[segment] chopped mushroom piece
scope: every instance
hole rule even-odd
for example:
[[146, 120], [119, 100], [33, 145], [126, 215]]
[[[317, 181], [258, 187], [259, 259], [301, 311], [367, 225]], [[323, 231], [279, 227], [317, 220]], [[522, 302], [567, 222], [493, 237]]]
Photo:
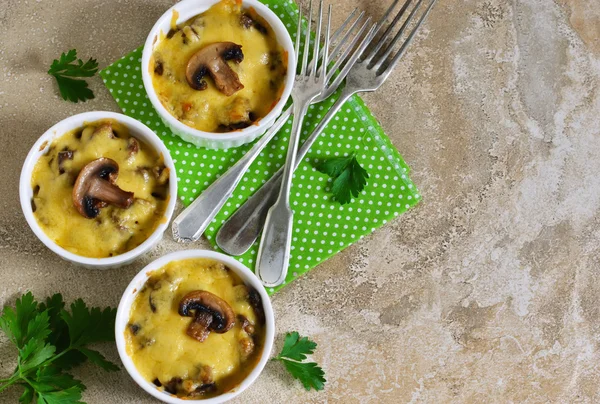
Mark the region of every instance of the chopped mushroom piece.
[[182, 379], [178, 377], [174, 377], [167, 383], [166, 383], [164, 388], [166, 392], [173, 394], [177, 394], [177, 387], [182, 383]]
[[[192, 379], [183, 379], [179, 377], [173, 377], [169, 382], [164, 385], [164, 390], [170, 394], [177, 395], [182, 393], [191, 397], [201, 396], [216, 389], [216, 384], [212, 381], [208, 383]], [[159, 380], [155, 378], [154, 384], [160, 387]]]
[[169, 170], [168, 168], [163, 166], [161, 167], [155, 166], [152, 170], [153, 173], [159, 185], [164, 185], [168, 182], [169, 178]]
[[240, 349], [243, 355], [246, 357], [250, 356], [254, 350], [254, 342], [252, 338], [246, 337], [247, 338], [243, 338], [239, 341], [240, 345]]
[[235, 323], [235, 316], [233, 311], [229, 304], [219, 297], [207, 291], [198, 290], [189, 293], [183, 297], [179, 304], [179, 313], [181, 316], [194, 317], [187, 330], [187, 334], [202, 343], [208, 336], [211, 331], [219, 333], [224, 333], [231, 329]]
[[166, 36], [167, 39], [171, 39], [176, 33], [179, 29], [170, 29]]
[[242, 62], [244, 57], [241, 46], [231, 42], [218, 42], [206, 46], [201, 49], [192, 56], [188, 62], [186, 69], [186, 78], [189, 85], [196, 90], [204, 90], [208, 87], [204, 78], [208, 73], [213, 80], [218, 90], [227, 96], [231, 96], [236, 92], [244, 88], [236, 72], [232, 70], [227, 61], [231, 60], [237, 63]]
[[106, 123], [97, 127], [94, 131], [91, 136], [94, 137], [94, 136], [103, 135], [111, 139], [117, 138], [113, 130], [112, 125], [111, 123]]
[[129, 152], [129, 156], [131, 156], [138, 153], [140, 148], [139, 143], [136, 138], [132, 137], [128, 138], [127, 149]]
[[251, 286], [247, 286], [248, 291], [248, 295], [249, 301], [255, 312], [257, 319], [260, 323], [264, 322], [265, 318], [263, 306], [261, 297], [258, 291]]
[[251, 110], [250, 102], [247, 98], [241, 97], [237, 97], [219, 113], [219, 119], [221, 122], [221, 129], [225, 131], [231, 131], [245, 128], [251, 125], [256, 117]]
[[214, 383], [210, 383], [208, 384], [203, 384], [196, 388], [196, 390], [190, 393], [190, 397], [195, 397], [204, 395], [206, 393], [212, 392], [216, 390], [216, 384]]
[[58, 153], [58, 162], [59, 174], [61, 174], [65, 173], [65, 169], [64, 164], [66, 160], [71, 160], [73, 159], [74, 151], [66, 149]]
[[136, 172], [140, 174], [144, 178], [144, 182], [147, 183], [149, 182], [150, 178], [150, 170], [146, 167], [138, 167], [136, 170]]
[[254, 334], [255, 328], [253, 324], [243, 315], [242, 316], [241, 314], [237, 316], [238, 323], [240, 324], [242, 329], [249, 335], [250, 335]]
[[213, 369], [211, 366], [205, 365], [203, 365], [198, 378], [204, 383], [202, 384], [209, 384], [214, 383], [213, 376]]
[[134, 336], [138, 334], [138, 333], [141, 328], [142, 327], [138, 324], [134, 324], [136, 323], [132, 324], [129, 324], [129, 328], [131, 332]]
[[164, 70], [164, 66], [162, 62], [161, 61], [157, 61], [155, 62], [154, 73], [160, 76], [163, 74]]
[[240, 22], [244, 28], [248, 29], [254, 26], [255, 29], [266, 36], [268, 33], [268, 31], [266, 27], [248, 14], [244, 13], [240, 18]]
[[99, 158], [87, 164], [80, 172], [77, 178], [73, 189], [72, 198], [75, 207], [80, 214], [87, 218], [94, 218], [98, 216], [101, 208], [109, 204], [122, 208], [128, 208], [133, 202], [134, 193], [121, 190], [115, 183], [118, 176], [119, 166], [114, 160], [107, 158]]
[[254, 21], [248, 14], [244, 13], [245, 14], [242, 14], [240, 18], [240, 22], [244, 28], [248, 29], [251, 28], [254, 22]]

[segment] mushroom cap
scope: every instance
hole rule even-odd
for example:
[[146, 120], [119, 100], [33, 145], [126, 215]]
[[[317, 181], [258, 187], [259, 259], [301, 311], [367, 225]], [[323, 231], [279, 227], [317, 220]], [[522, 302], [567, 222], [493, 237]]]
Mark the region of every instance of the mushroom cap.
[[133, 202], [134, 193], [121, 190], [115, 183], [118, 176], [119, 167], [117, 162], [109, 158], [99, 158], [89, 163], [82, 168], [75, 182], [72, 194], [72, 199], [75, 207], [81, 215], [87, 218], [95, 218], [99, 213], [101, 208], [108, 204], [112, 204], [122, 208], [128, 208]]
[[229, 97], [236, 92], [244, 88], [238, 77], [237, 73], [232, 70], [226, 62], [231, 60], [237, 63], [242, 62], [244, 57], [241, 46], [232, 42], [217, 42], [208, 45], [196, 52], [189, 60], [186, 69], [186, 78], [190, 86], [197, 90], [205, 90], [208, 84], [202, 79], [208, 74], [211, 76], [218, 90]]
[[[227, 302], [210, 292], [201, 290], [197, 290], [189, 293], [182, 298], [179, 304], [179, 315], [197, 318], [201, 313], [207, 313], [211, 315], [212, 319], [207, 326], [207, 328], [218, 333], [224, 333], [231, 329], [235, 323], [235, 315], [233, 310]], [[190, 313], [194, 310], [194, 314]]]

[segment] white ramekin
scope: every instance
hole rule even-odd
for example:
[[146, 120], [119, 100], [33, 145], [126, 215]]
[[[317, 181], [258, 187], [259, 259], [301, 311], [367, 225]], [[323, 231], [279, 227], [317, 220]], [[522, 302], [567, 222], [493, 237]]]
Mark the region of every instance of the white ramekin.
[[[166, 403], [179, 404], [194, 402], [201, 402], [205, 404], [215, 404], [225, 402], [239, 395], [257, 379], [269, 359], [273, 344], [275, 328], [274, 315], [270, 299], [261, 283], [251, 270], [231, 257], [217, 252], [206, 250], [189, 250], [171, 253], [154, 261], [141, 270], [133, 279], [123, 294], [116, 315], [115, 334], [116, 344], [120, 358], [126, 370], [138, 385], [151, 395]], [[129, 321], [131, 307], [137, 295], [148, 279], [150, 272], [161, 268], [171, 262], [191, 258], [201, 258], [212, 259], [223, 263], [240, 277], [243, 282], [257, 290], [261, 297], [265, 316], [265, 338], [263, 350], [260, 359], [254, 368], [242, 382], [232, 390], [212, 398], [195, 400], [191, 399], [182, 399], [157, 389], [153, 383], [144, 379], [140, 374], [126, 351], [125, 331]]]
[[[98, 111], [93, 111], [72, 116], [59, 122], [45, 132], [32, 147], [25, 161], [21, 172], [19, 189], [21, 206], [25, 217], [34, 234], [51, 250], [65, 260], [93, 269], [107, 269], [122, 266], [132, 262], [141, 255], [150, 250], [158, 244], [168, 226], [174, 210], [177, 197], [177, 176], [174, 164], [168, 150], [155, 133], [145, 125], [134, 119], [118, 113]], [[121, 255], [105, 258], [91, 258], [78, 255], [64, 249], [48, 237], [39, 225], [34, 216], [31, 201], [33, 194], [31, 179], [34, 167], [41, 156], [47, 152], [53, 141], [68, 132], [89, 123], [104, 119], [113, 119], [126, 126], [132, 135], [143, 141], [164, 156], [164, 164], [170, 170], [169, 193], [169, 199], [164, 218], [147, 240], [137, 247]]]
[[284, 88], [281, 98], [272, 110], [256, 124], [240, 130], [224, 133], [214, 133], [201, 131], [186, 125], [178, 120], [166, 110], [158, 98], [154, 89], [150, 72], [150, 62], [154, 47], [160, 37], [161, 32], [165, 34], [171, 29], [172, 16], [177, 15], [177, 25], [205, 11], [221, 0], [185, 0], [176, 4], [164, 13], [158, 20], [150, 32], [145, 43], [141, 63], [142, 77], [146, 91], [151, 102], [164, 123], [175, 134], [185, 140], [198, 146], [216, 149], [222, 149], [236, 147], [251, 142], [267, 131], [281, 113], [285, 104], [291, 93], [294, 81], [296, 68], [296, 57], [294, 51], [294, 45], [288, 32], [281, 20], [268, 7], [256, 0], [241, 0], [244, 8], [253, 8], [272, 28], [280, 45], [288, 55], [288, 65]]

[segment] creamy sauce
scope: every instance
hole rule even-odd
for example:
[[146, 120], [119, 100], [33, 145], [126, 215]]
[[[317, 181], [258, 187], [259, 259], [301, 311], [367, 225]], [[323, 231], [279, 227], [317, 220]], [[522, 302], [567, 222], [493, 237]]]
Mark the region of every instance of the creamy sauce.
[[[138, 140], [139, 150], [133, 154], [128, 149], [129, 136], [127, 128], [114, 121], [105, 120], [88, 124], [83, 128], [69, 132], [53, 141], [47, 153], [39, 159], [34, 168], [31, 183], [34, 193], [32, 204], [36, 220], [47, 236], [60, 246], [73, 253], [85, 257], [102, 258], [119, 255], [136, 247], [145, 241], [154, 231], [160, 222], [163, 221], [168, 199], [168, 169], [164, 167], [163, 159], [149, 146]], [[128, 209], [122, 209], [109, 205], [101, 209], [99, 215], [93, 219], [84, 218], [75, 208], [72, 196], [74, 183], [80, 170], [87, 164], [101, 157], [111, 158], [119, 164], [119, 170], [116, 185], [122, 189], [134, 193], [134, 202]], [[153, 174], [152, 169], [166, 170], [167, 179], [159, 181]], [[110, 124], [117, 137], [112, 138], [109, 131], [94, 131], [103, 124]], [[72, 151], [72, 159], [60, 159], [59, 154], [65, 151]]]
[[[249, 300], [248, 289], [238, 277], [220, 262], [206, 259], [189, 259], [170, 263], [162, 268], [151, 273], [149, 279], [137, 295], [131, 308], [129, 325], [125, 333], [127, 351], [141, 375], [159, 388], [180, 396], [187, 396], [193, 390], [200, 387], [203, 392], [194, 397], [203, 398], [218, 395], [235, 387], [252, 371], [261, 353], [264, 342], [264, 318], [259, 317]], [[234, 327], [222, 334], [211, 332], [205, 341], [199, 342], [185, 333], [193, 318], [182, 316], [178, 313], [179, 301], [188, 293], [197, 290], [208, 291], [226, 301], [232, 308], [237, 318]], [[251, 334], [245, 331], [242, 315], [253, 328]], [[253, 348], [250, 353], [243, 348], [252, 343]]]
[[[159, 43], [155, 47], [149, 68], [152, 76], [153, 85], [161, 102], [168, 111], [181, 122], [191, 127], [208, 132], [227, 132], [243, 126], [240, 116], [250, 116], [247, 126], [267, 115], [281, 97], [287, 69], [287, 56], [277, 41], [272, 28], [252, 9], [242, 11], [241, 4], [233, 0], [223, 0], [202, 14], [189, 20], [159, 39]], [[207, 76], [205, 80], [208, 86], [205, 90], [199, 91], [190, 87], [186, 79], [186, 66], [192, 55], [205, 46], [217, 42], [232, 42], [242, 46], [244, 58], [241, 63], [226, 62], [237, 73], [244, 88], [230, 96], [226, 96], [216, 88], [212, 79]], [[243, 18], [254, 23], [244, 25]]]

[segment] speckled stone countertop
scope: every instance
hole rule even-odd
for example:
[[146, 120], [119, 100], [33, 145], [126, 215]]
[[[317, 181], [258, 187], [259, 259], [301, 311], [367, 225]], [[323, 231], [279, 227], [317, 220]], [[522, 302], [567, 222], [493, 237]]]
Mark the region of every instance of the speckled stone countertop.
[[[242, 403], [368, 402], [373, 403], [428, 402], [600, 402], [600, 9], [596, 0], [439, 0], [427, 23], [394, 75], [379, 92], [363, 97], [414, 171], [411, 175], [425, 198], [417, 207], [276, 294], [273, 299], [277, 322], [277, 350], [286, 331], [296, 330], [317, 340], [319, 347], [314, 358], [326, 369], [328, 382], [325, 392], [306, 392], [275, 363], [269, 363], [260, 379], [236, 401]], [[98, 76], [90, 80], [97, 99], [77, 106], [60, 100], [53, 80], [44, 72], [61, 51], [76, 48], [82, 57], [97, 57], [102, 68], [142, 43], [154, 22], [173, 2], [165, 0], [3, 0], [0, 6], [0, 130], [2, 183], [0, 218], [0, 304], [13, 303], [17, 295], [29, 289], [41, 297], [60, 291], [68, 302], [81, 296], [94, 305], [116, 305], [129, 280], [148, 261], [179, 248], [168, 236], [151, 255], [126, 268], [102, 272], [85, 270], [69, 265], [51, 253], [33, 235], [22, 216], [18, 199], [18, 180], [22, 163], [33, 142], [50, 126], [69, 115], [89, 110], [118, 110]], [[88, 387], [83, 399], [89, 403], [155, 403], [123, 372], [108, 374], [87, 365], [75, 371]], [[338, 4], [337, 19], [356, 6], [380, 17], [387, 1], [347, 0]], [[0, 379], [14, 368], [14, 351], [4, 337], [0, 337]], [[119, 362], [115, 348], [109, 345], [101, 349], [111, 360]], [[2, 395], [1, 402], [16, 402], [16, 389]]]

